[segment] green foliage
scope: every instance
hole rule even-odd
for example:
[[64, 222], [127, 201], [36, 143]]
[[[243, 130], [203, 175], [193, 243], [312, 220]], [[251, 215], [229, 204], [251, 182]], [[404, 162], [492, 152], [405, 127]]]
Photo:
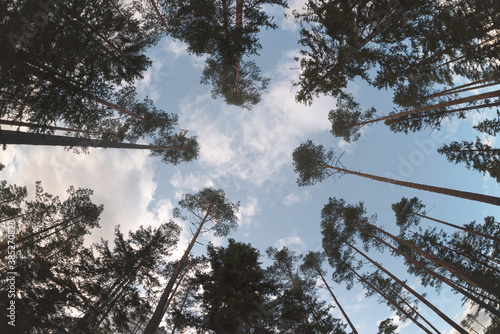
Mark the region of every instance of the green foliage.
[[320, 333], [334, 333], [343, 334], [345, 326], [339, 320], [332, 317], [329, 313], [331, 306], [318, 298], [317, 289], [314, 278], [310, 275], [302, 276], [298, 269], [298, 264], [302, 257], [297, 255], [292, 251], [285, 247], [279, 250], [269, 247], [266, 251], [267, 255], [273, 260], [273, 264], [269, 268], [270, 274], [276, 279], [280, 289], [275, 300], [278, 319], [277, 326], [279, 332], [290, 333], [288, 332], [313, 334]]
[[[40, 182], [37, 182], [34, 200], [25, 200], [26, 195], [17, 199], [19, 212], [10, 218], [4, 226], [12, 233], [14, 227], [14, 248], [5, 240], [1, 245], [0, 258], [5, 272], [16, 272], [15, 284], [16, 292], [16, 329], [23, 333], [49, 333], [64, 332], [69, 318], [67, 309], [85, 302], [80, 293], [75, 290], [77, 274], [75, 260], [83, 246], [85, 235], [89, 234], [91, 229], [99, 226], [99, 217], [104, 207], [93, 204], [90, 198], [92, 191], [88, 189], [79, 189], [69, 188], [67, 200], [61, 201], [58, 197], [44, 192]], [[8, 299], [7, 295], [0, 300], [1, 308], [7, 308]], [[7, 321], [2, 321], [0, 329], [4, 332], [9, 332]]]
[[465, 163], [468, 169], [472, 169], [483, 173], [483, 174], [487, 173], [497, 181], [500, 183], [500, 149], [493, 148], [489, 145], [484, 143], [477, 137], [475, 142], [464, 141], [460, 142], [454, 141], [448, 145], [444, 145], [438, 149], [438, 152], [446, 156], [447, 160], [456, 164], [461, 163]]
[[337, 98], [337, 109], [331, 110], [329, 113], [329, 120], [332, 124], [332, 128], [330, 132], [336, 137], [342, 137], [347, 142], [356, 141], [361, 137], [360, 128], [357, 124], [370, 119], [376, 111], [373, 107], [363, 112], [359, 107], [359, 104], [355, 102], [352, 96], [349, 96], [345, 98]]
[[393, 320], [392, 318], [388, 318], [384, 320], [379, 324], [379, 325], [377, 334], [395, 334], [398, 327], [397, 325], [393, 324]]
[[213, 226], [208, 229], [210, 230], [214, 230], [214, 236], [227, 236], [231, 231], [236, 229], [238, 225], [238, 219], [236, 215], [240, 205], [239, 202], [235, 203], [231, 202], [226, 199], [224, 191], [220, 189], [204, 188], [195, 194], [183, 194], [182, 198], [179, 202], [179, 208], [174, 209], [174, 216], [187, 221], [188, 217], [181, 214], [186, 211], [187, 211], [199, 219], [207, 214], [207, 220], [212, 223]]
[[332, 175], [332, 171], [324, 167], [333, 161], [334, 154], [333, 151], [326, 151], [322, 145], [317, 145], [309, 139], [294, 150], [293, 155], [293, 159], [294, 171], [300, 175], [297, 179], [298, 186], [306, 186], [313, 185], [318, 182], [320, 182]]
[[222, 59], [209, 58], [203, 71], [201, 83], [206, 84], [212, 83], [212, 97], [215, 98], [219, 96], [223, 97], [228, 104], [239, 106], [248, 110], [252, 109], [254, 105], [258, 104], [261, 99], [261, 92], [267, 89], [270, 78], [264, 78], [260, 76], [260, 68], [258, 68], [254, 61], [227, 62], [226, 60]]
[[396, 219], [396, 224], [400, 227], [401, 231], [405, 231], [412, 227], [416, 226], [420, 223], [420, 218], [416, 215], [414, 213], [425, 215], [425, 211], [423, 211], [425, 205], [416, 197], [410, 199], [403, 197], [400, 202], [392, 204], [392, 208], [395, 213]]
[[256, 55], [261, 48], [258, 37], [261, 28], [276, 29], [277, 27], [273, 20], [262, 8], [266, 5], [288, 6], [285, 0], [246, 0], [241, 2], [241, 14], [244, 19], [239, 23], [237, 17], [239, 13], [238, 5], [239, 1], [226, 0], [218, 1], [209, 0], [197, 1], [191, 0], [187, 1], [165, 0], [162, 4], [162, 10], [169, 29], [168, 33], [175, 38], [188, 44], [187, 51], [198, 56], [208, 55], [201, 82], [205, 84], [212, 83], [212, 97], [222, 96], [228, 104], [250, 109], [261, 101], [261, 93], [266, 90], [270, 79], [261, 77], [259, 68], [254, 61], [242, 61], [243, 56]]
[[273, 332], [269, 325], [273, 321], [270, 309], [270, 299], [276, 288], [259, 261], [259, 252], [248, 244], [237, 242], [230, 238], [227, 247], [215, 247], [210, 243], [207, 249], [207, 259], [210, 265], [210, 272], [198, 272], [195, 281], [201, 285], [203, 293], [199, 296], [202, 318], [198, 321], [203, 329], [211, 333], [231, 333], [248, 332], [269, 333]]

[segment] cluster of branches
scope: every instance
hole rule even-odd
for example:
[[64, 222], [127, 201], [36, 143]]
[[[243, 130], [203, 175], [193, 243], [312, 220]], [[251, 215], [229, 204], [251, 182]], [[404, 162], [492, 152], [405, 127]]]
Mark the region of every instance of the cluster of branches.
[[260, 76], [261, 71], [254, 61], [244, 61], [244, 57], [256, 55], [261, 48], [258, 38], [258, 34], [261, 28], [276, 30], [277, 26], [272, 17], [264, 11], [263, 6], [270, 5], [287, 6], [286, 0], [191, 0], [187, 1], [171, 0], [147, 0], [142, 7], [143, 12], [149, 13], [149, 17], [156, 20], [159, 30], [163, 30], [166, 34], [187, 44], [187, 51], [191, 54], [198, 56], [207, 56], [206, 65], [203, 71], [201, 82], [205, 84], [212, 84], [212, 94], [213, 98], [222, 97], [229, 104], [239, 106], [243, 108], [250, 109], [261, 100], [261, 94], [267, 87], [270, 79]]
[[[349, 142], [359, 139], [362, 127], [372, 123], [384, 121], [392, 131], [405, 133], [426, 129], [439, 130], [443, 122], [454, 117], [465, 118], [470, 111], [490, 109], [499, 106], [500, 91], [498, 87], [500, 74], [499, 41], [498, 35], [500, 6], [496, 1], [463, 0], [451, 2], [391, 0], [371, 1], [350, 1], [338, 0], [326, 1], [308, 0], [304, 12], [294, 12], [295, 18], [301, 22], [301, 38], [299, 42], [303, 47], [299, 60], [302, 70], [298, 86], [297, 101], [310, 104], [315, 96], [326, 94], [337, 98], [337, 107], [330, 111], [329, 118], [332, 124], [332, 134]], [[470, 168], [499, 179], [499, 150], [491, 147], [489, 143], [477, 138], [476, 142], [454, 142], [441, 148], [439, 152], [445, 155], [449, 161], [457, 163], [463, 162]], [[387, 116], [376, 116], [374, 107], [364, 110], [346, 90], [349, 82], [357, 77], [378, 89], [393, 89], [396, 109]], [[496, 136], [499, 122], [498, 118], [485, 120], [475, 128], [487, 135]], [[468, 83], [456, 86], [457, 77]]]
[[[99, 1], [51, 1], [47, 2], [29, 1], [7, 1], [1, 4], [4, 17], [0, 30], [3, 48], [0, 60], [0, 120], [2, 125], [27, 128], [30, 133], [3, 130], [0, 134], [0, 143], [5, 144], [56, 145], [70, 147], [113, 147], [143, 149], [150, 149], [153, 155], [160, 155], [165, 162], [174, 164], [195, 159], [198, 153], [198, 145], [195, 137], [188, 137], [186, 130], [174, 131], [178, 121], [176, 114], [169, 114], [157, 109], [149, 99], [138, 100], [134, 84], [150, 66], [152, 62], [144, 55], [148, 48], [156, 44], [161, 35], [138, 18], [135, 10], [115, 0]], [[153, 140], [151, 145], [134, 145], [141, 138]], [[66, 131], [66, 136], [54, 136], [54, 131]]]

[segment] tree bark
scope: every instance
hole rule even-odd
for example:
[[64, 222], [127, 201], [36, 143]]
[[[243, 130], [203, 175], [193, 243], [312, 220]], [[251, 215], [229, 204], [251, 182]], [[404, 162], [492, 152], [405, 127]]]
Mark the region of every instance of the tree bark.
[[492, 240], [500, 243], [500, 239], [490, 235], [477, 231], [457, 225], [440, 220], [420, 214], [415, 212], [411, 212], [411, 213], [420, 217], [434, 221], [451, 227], [465, 231], [469, 233], [475, 234]]
[[179, 275], [181, 270], [186, 263], [190, 252], [193, 247], [200, 232], [210, 213], [212, 206], [210, 206], [200, 223], [197, 230], [194, 235], [188, 247], [185, 251], [174, 271], [166, 287], [161, 296], [157, 306], [154, 312], [143, 333], [144, 334], [152, 334], [156, 333], [165, 312], [169, 296], [172, 290], [176, 280]]
[[179, 146], [156, 146], [152, 145], [117, 142], [106, 140], [72, 137], [68, 136], [50, 135], [46, 135], [22, 132], [5, 130], [0, 130], [0, 143], [3, 144], [33, 145], [42, 146], [56, 146], [89, 147], [109, 148], [130, 149], [164, 150], [180, 150], [186, 148]]
[[[352, 267], [348, 266], [351, 271], [357, 276], [359, 280], [364, 282], [376, 292], [382, 296], [384, 298], [391, 304], [410, 319], [419, 327], [425, 332], [428, 334], [432, 334], [432, 332], [422, 324], [414, 317], [408, 312], [398, 303], [391, 297], [369, 281], [354, 270]], [[439, 330], [436, 334], [440, 334]]]
[[[373, 234], [362, 227], [358, 225], [357, 226], [360, 230], [366, 233], [389, 248], [393, 251], [402, 256], [410, 262], [414, 264], [432, 276], [438, 279], [442, 282], [448, 285], [453, 289], [462, 294], [479, 305], [493, 314], [500, 316], [500, 311], [497, 310], [462, 288], [448, 278], [441, 275], [430, 269], [420, 262], [401, 251], [388, 243], [379, 237]], [[395, 237], [391, 234], [365, 221], [360, 221], [366, 224], [374, 227], [381, 232], [395, 240], [401, 244], [403, 244], [399, 238]]]
[[431, 303], [425, 298], [410, 287], [405, 283], [399, 279], [375, 261], [373, 260], [354, 246], [348, 242], [344, 240], [345, 243], [355, 251], [364, 257], [379, 269], [381, 270], [411, 293], [423, 303], [427, 306], [437, 314], [445, 321], [454, 328], [461, 334], [469, 334], [464, 329], [438, 309]]
[[475, 95], [454, 100], [440, 103], [429, 106], [414, 109], [407, 111], [370, 120], [358, 123], [351, 126], [351, 128], [354, 127], [361, 126], [386, 120], [414, 114], [426, 111], [433, 110], [450, 106], [479, 100], [492, 98], [496, 97], [500, 97], [500, 90], [496, 90], [496, 91]]
[[374, 175], [357, 172], [332, 166], [324, 164], [318, 164], [319, 167], [327, 168], [344, 173], [355, 175], [367, 178], [378, 181], [397, 185], [431, 192], [443, 194], [460, 198], [477, 201], [494, 205], [500, 206], [500, 198], [492, 196], [474, 193], [439, 187], [415, 183], [391, 179]]
[[348, 323], [352, 330], [352, 333], [357, 334], [358, 334], [357, 330], [355, 328], [350, 319], [339, 302], [331, 289], [325, 279], [319, 268], [314, 264], [315, 269], [330, 293], [336, 304], [339, 308], [344, 317]]

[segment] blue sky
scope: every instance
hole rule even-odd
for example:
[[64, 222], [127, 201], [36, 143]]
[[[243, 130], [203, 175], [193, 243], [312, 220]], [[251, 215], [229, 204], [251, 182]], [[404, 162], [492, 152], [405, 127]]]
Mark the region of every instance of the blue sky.
[[[41, 147], [9, 147], [1, 153], [0, 161], [7, 166], [1, 177], [19, 185], [26, 185], [33, 192], [35, 181], [40, 180], [46, 191], [63, 197], [69, 185], [94, 189], [94, 202], [104, 204], [105, 208], [100, 229], [95, 231], [88, 242], [97, 241], [102, 237], [110, 239], [115, 225], [120, 224], [124, 230], [150, 224], [155, 226], [171, 218], [171, 211], [183, 193], [194, 193], [206, 185], [223, 189], [231, 201], [241, 201], [239, 229], [230, 236], [241, 242], [248, 242], [260, 250], [265, 264], [264, 251], [268, 246], [284, 246], [303, 254], [321, 249], [320, 212], [329, 197], [343, 198], [349, 203], [364, 202], [369, 214], [377, 213], [379, 226], [384, 226], [390, 231], [396, 231], [391, 205], [404, 197], [420, 197], [432, 216], [457, 224], [464, 224], [474, 220], [481, 221], [487, 215], [499, 216], [498, 207], [391, 185], [347, 175], [337, 180], [330, 179], [311, 187], [297, 187], [291, 157], [293, 150], [303, 141], [311, 139], [344, 155], [341, 162], [349, 169], [420, 183], [500, 196], [498, 184], [491, 178], [466, 169], [464, 165], [453, 165], [435, 151], [438, 147], [455, 139], [475, 139], [471, 126], [492, 112], [477, 113], [464, 120], [455, 120], [437, 133], [426, 131], [408, 135], [391, 133], [382, 123], [367, 128], [359, 142], [348, 144], [332, 136], [329, 132], [328, 111], [335, 106], [335, 100], [328, 97], [317, 98], [311, 106], [298, 105], [294, 100], [295, 90], [291, 83], [298, 80], [298, 65], [292, 58], [298, 55], [298, 31], [294, 22], [283, 19], [282, 10], [273, 8], [279, 30], [261, 32], [260, 39], [263, 47], [259, 57], [253, 58], [271, 80], [269, 88], [258, 105], [249, 111], [226, 105], [222, 99], [212, 99], [209, 86], [199, 84], [204, 59], [188, 55], [183, 44], [166, 38], [149, 52], [153, 65], [138, 85], [140, 93], [153, 99], [158, 108], [179, 114], [179, 126], [198, 136], [201, 150], [198, 161], [177, 166], [166, 165], [142, 151], [92, 150], [89, 155], [77, 155], [59, 148]], [[361, 333], [376, 333], [379, 321], [393, 315], [385, 306], [377, 304], [374, 298], [365, 299], [359, 286], [348, 292], [344, 286], [332, 284], [332, 288]], [[464, 311], [459, 298], [444, 288], [439, 296], [419, 285], [417, 279], [407, 276], [400, 260], [384, 255], [374, 255], [420, 292], [428, 292], [429, 298], [451, 318], [460, 319]], [[391, 92], [373, 90], [361, 82], [353, 82], [349, 87], [364, 108], [375, 106], [380, 114], [387, 114], [393, 109]], [[430, 312], [424, 312], [443, 333], [454, 333], [449, 327]], [[184, 250], [190, 232], [185, 226], [176, 256]], [[199, 239], [205, 246], [209, 240], [223, 246], [226, 240], [207, 235]], [[400, 333], [418, 332], [415, 326], [408, 324], [401, 325]], [[300, 8], [302, 1], [291, 1], [290, 8]], [[205, 248], [197, 244], [194, 253], [203, 253]], [[482, 138], [493, 143], [495, 138]], [[325, 299], [330, 300], [325, 292], [321, 292]], [[336, 308], [335, 316], [342, 317]]]

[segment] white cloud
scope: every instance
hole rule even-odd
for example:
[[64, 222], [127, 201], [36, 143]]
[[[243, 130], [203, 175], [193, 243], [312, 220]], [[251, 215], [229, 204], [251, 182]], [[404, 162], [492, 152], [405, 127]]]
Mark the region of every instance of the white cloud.
[[163, 50], [167, 52], [172, 54], [174, 57], [176, 59], [184, 55], [187, 55], [187, 44], [179, 41], [173, 40], [169, 40], [168, 42], [164, 44]]
[[285, 197], [282, 203], [286, 206], [290, 206], [301, 202], [302, 200], [300, 197], [293, 192], [294, 193], [291, 193]]
[[245, 204], [241, 205], [238, 214], [239, 224], [239, 228], [244, 228], [247, 230], [252, 226], [253, 222], [253, 217], [260, 212], [259, 205], [257, 198], [253, 197], [248, 197], [248, 198]]
[[65, 151], [59, 147], [23, 147], [10, 145], [2, 154], [1, 162], [7, 166], [6, 170], [0, 172], [2, 178], [14, 184], [27, 186], [30, 193], [34, 192], [35, 181], [40, 180], [45, 191], [54, 195], [58, 195], [62, 199], [66, 198], [66, 190], [72, 185], [76, 188], [88, 188], [94, 190], [93, 202], [97, 204], [104, 204], [104, 211], [101, 217], [101, 228], [94, 231], [89, 241], [99, 241], [101, 237], [112, 240], [115, 225], [120, 224], [123, 232], [134, 229], [142, 225], [150, 225], [157, 226], [162, 222], [168, 221], [170, 215], [168, 202], [162, 202], [157, 206], [148, 211], [148, 207], [153, 201], [157, 184], [153, 181], [154, 171], [151, 159], [146, 151], [105, 149], [91, 149], [90, 155], [78, 155], [74, 153]]
[[214, 177], [230, 175], [240, 180], [245, 180], [258, 186], [279, 174], [283, 167], [290, 168], [292, 152], [308, 135], [321, 132], [329, 128], [327, 114], [332, 104], [332, 99], [328, 98], [317, 99], [311, 108], [295, 102], [294, 93], [291, 89], [291, 81], [298, 73], [289, 69], [295, 65], [293, 58], [297, 51], [287, 52], [271, 77], [275, 78], [267, 92], [263, 94], [261, 103], [248, 112], [233, 106], [228, 106], [219, 99], [214, 101], [209, 94], [195, 97], [187, 97], [181, 104], [182, 115], [180, 122], [193, 133], [197, 135], [200, 143], [200, 162], [208, 169], [215, 171]]
[[214, 184], [210, 176], [206, 174], [202, 175], [190, 173], [184, 176], [178, 170], [171, 180], [172, 185], [183, 193], [189, 193], [196, 192], [203, 188], [208, 187], [213, 187]]
[[284, 247], [288, 247], [292, 245], [303, 245], [304, 243], [300, 237], [296, 236], [287, 236], [276, 241], [275, 245], [274, 245], [278, 250]]

